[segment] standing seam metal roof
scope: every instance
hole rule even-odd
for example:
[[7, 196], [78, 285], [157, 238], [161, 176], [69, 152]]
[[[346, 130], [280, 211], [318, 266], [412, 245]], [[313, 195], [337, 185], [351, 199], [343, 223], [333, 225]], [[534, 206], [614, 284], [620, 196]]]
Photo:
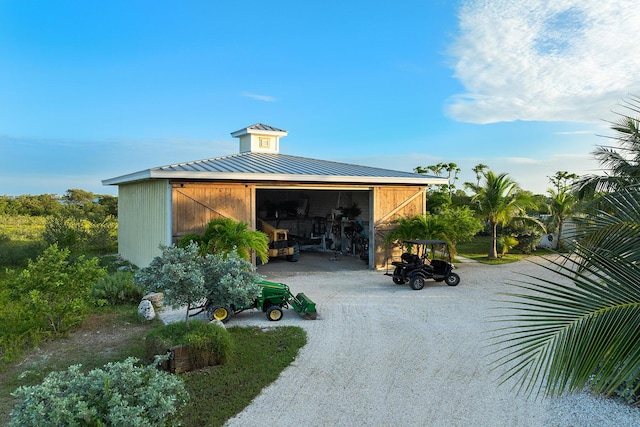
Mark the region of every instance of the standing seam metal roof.
[[448, 179], [434, 176], [337, 162], [273, 153], [246, 152], [238, 154], [153, 168], [148, 170], [102, 181], [106, 185], [114, 185], [142, 179], [157, 178], [192, 179], [241, 179], [240, 174], [250, 174], [247, 178], [263, 180], [276, 179], [286, 179], [303, 181], [308, 180], [339, 182], [341, 177], [346, 181], [368, 183], [392, 182], [397, 183], [409, 182], [422, 185], [433, 184], [448, 184]]
[[384, 169], [301, 157], [272, 153], [254, 153], [249, 152], [233, 155], [154, 168], [151, 170], [194, 172], [200, 171], [215, 172], [246, 173], [269, 173], [293, 175], [321, 175], [360, 176], [365, 177], [369, 176], [404, 177], [426, 177], [426, 175]]

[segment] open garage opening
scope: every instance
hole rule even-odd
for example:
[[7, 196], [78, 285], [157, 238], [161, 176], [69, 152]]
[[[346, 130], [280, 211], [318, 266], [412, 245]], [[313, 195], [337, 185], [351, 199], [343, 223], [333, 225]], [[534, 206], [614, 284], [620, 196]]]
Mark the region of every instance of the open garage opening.
[[371, 190], [365, 189], [361, 190], [345, 189], [322, 190], [318, 189], [256, 189], [256, 226], [270, 236], [271, 259], [275, 262], [298, 261], [290, 248], [294, 241], [298, 246], [300, 259], [309, 254], [323, 253], [330, 255], [321, 257], [331, 259], [332, 256], [349, 257], [359, 260], [363, 268], [367, 268], [372, 258], [369, 242], [372, 228]]

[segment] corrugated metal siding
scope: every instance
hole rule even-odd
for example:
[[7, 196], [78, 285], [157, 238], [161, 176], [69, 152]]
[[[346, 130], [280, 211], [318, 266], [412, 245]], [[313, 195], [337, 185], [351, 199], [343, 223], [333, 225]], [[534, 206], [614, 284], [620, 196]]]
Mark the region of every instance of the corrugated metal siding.
[[167, 180], [153, 180], [119, 186], [118, 199], [118, 247], [120, 255], [141, 268], [146, 266], [152, 261], [154, 257], [160, 254], [159, 244], [170, 244], [168, 235], [168, 201], [169, 193], [168, 188], [169, 184]]

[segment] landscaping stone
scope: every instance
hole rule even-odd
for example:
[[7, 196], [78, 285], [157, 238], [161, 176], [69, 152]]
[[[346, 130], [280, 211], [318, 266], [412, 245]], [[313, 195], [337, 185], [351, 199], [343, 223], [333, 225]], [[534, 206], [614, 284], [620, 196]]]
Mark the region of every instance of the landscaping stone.
[[153, 305], [150, 300], [145, 300], [143, 299], [140, 303], [138, 307], [138, 313], [139, 317], [149, 321], [154, 319], [155, 317], [155, 311]]

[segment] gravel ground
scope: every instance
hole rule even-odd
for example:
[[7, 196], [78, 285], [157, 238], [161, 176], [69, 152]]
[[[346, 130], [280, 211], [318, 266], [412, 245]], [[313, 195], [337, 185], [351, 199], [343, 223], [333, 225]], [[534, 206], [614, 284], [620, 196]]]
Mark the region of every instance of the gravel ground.
[[[460, 263], [456, 268], [462, 279], [457, 288], [431, 282], [421, 291], [412, 291], [408, 285], [394, 285], [391, 278], [379, 272], [369, 271], [346, 258], [334, 262], [324, 254], [315, 256], [318, 267], [297, 274], [289, 264], [270, 263], [258, 269], [267, 279], [289, 284], [293, 293], [303, 292], [316, 302], [319, 315], [316, 321], [304, 320], [290, 309], [278, 324], [269, 323], [262, 312], [252, 310], [235, 315], [227, 325], [258, 325], [266, 327], [285, 325], [299, 325], [307, 331], [308, 342], [293, 363], [243, 411], [228, 422], [227, 426], [256, 426], [274, 422], [281, 426], [315, 425], [320, 426], [530, 426], [616, 426], [640, 426], [640, 411], [612, 401], [584, 394], [548, 399], [527, 397], [513, 393], [508, 385], [498, 386], [495, 373], [489, 372], [486, 345], [487, 331], [493, 327], [486, 320], [509, 279], [519, 279], [517, 272], [543, 277], [553, 274], [527, 261], [500, 266], [488, 266], [476, 263]], [[181, 317], [182, 313], [169, 311], [162, 314], [166, 322]]]

